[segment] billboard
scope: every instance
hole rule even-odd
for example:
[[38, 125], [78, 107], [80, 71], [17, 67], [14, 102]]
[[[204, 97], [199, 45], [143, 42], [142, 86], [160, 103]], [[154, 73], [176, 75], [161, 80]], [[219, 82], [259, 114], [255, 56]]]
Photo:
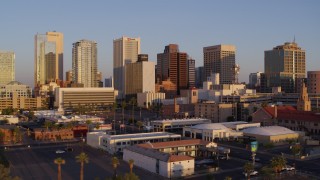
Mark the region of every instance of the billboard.
[[258, 148], [258, 141], [255, 141], [251, 142], [251, 152], [256, 152]]

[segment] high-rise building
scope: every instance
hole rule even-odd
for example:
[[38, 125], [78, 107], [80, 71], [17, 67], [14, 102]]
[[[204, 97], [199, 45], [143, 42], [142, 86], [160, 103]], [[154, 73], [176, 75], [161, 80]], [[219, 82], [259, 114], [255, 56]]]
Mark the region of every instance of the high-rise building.
[[8, 52], [0, 51], [0, 84], [7, 84], [10, 82], [15, 80], [15, 56], [14, 52]]
[[249, 78], [249, 88], [253, 88], [255, 89], [260, 87], [261, 83], [261, 76], [262, 72], [258, 72], [254, 73], [250, 73]]
[[219, 73], [220, 75], [220, 84], [231, 84], [236, 83], [236, 75], [235, 70], [234, 70], [236, 66], [235, 61], [235, 57], [236, 47], [232, 45], [216, 45], [214, 46], [205, 47], [203, 48], [204, 60], [204, 77], [205, 79], [210, 76], [211, 73]]
[[187, 62], [187, 66], [188, 80], [188, 88], [192, 88], [196, 86], [195, 83], [195, 77], [196, 79], [195, 70], [195, 60], [191, 58], [189, 58]]
[[125, 65], [126, 74], [125, 95], [133, 95], [138, 93], [151, 92], [155, 92], [155, 83], [154, 79], [155, 69], [154, 70], [155, 63], [153, 62], [148, 62], [148, 59], [144, 59], [144, 61], [139, 61], [135, 63], [130, 63]]
[[105, 87], [113, 87], [113, 78], [111, 75], [110, 77], [105, 79]]
[[72, 68], [73, 82], [76, 83], [80, 83], [84, 85], [84, 87], [98, 87], [97, 80], [97, 44], [95, 41], [85, 40], [80, 40], [80, 41], [73, 43], [72, 58]]
[[308, 71], [307, 74], [307, 83], [308, 93], [313, 93], [320, 94], [320, 71]]
[[308, 96], [307, 90], [307, 86], [306, 88], [305, 83], [302, 83], [302, 87], [299, 89], [301, 89], [300, 94], [300, 96], [297, 102], [297, 110], [304, 111], [311, 111], [311, 102]]
[[204, 75], [204, 67], [203, 66], [195, 68], [196, 78], [196, 87], [198, 88], [203, 87]]
[[187, 65], [187, 57], [188, 57], [187, 53], [181, 52], [179, 52], [179, 49], [177, 44], [169, 44], [167, 47], [166, 45], [163, 53], [161, 53], [157, 54], [157, 73], [156, 77], [161, 81], [159, 82], [165, 81], [169, 81], [176, 85], [176, 94], [180, 95], [180, 89], [186, 89], [187, 87], [188, 80]]
[[35, 86], [39, 86], [54, 81], [58, 79], [63, 81], [63, 34], [59, 32], [48, 32], [45, 34], [35, 34], [35, 41], [34, 74], [34, 80]]
[[66, 81], [71, 82], [72, 80], [72, 70], [70, 70], [66, 72]]
[[267, 86], [272, 88], [273, 87], [281, 87], [282, 91], [289, 93], [295, 93], [297, 89], [297, 80], [306, 77], [306, 69], [305, 54], [305, 50], [303, 50], [294, 42], [287, 42], [283, 45], [279, 45], [270, 50], [265, 51], [264, 63], [265, 65], [265, 73], [267, 81]]
[[138, 58], [138, 54], [140, 54], [140, 38], [132, 38], [123, 36], [121, 38], [113, 40], [113, 70], [114, 84], [114, 88], [119, 91], [119, 96], [123, 98], [124, 96], [126, 77], [125, 72], [125, 65], [130, 63], [134, 63], [137, 62]]

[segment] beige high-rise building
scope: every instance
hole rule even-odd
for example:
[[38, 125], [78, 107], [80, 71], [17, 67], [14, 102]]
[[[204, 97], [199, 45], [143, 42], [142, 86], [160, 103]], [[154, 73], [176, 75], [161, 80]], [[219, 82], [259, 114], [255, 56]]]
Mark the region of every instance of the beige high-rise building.
[[59, 32], [48, 32], [45, 34], [35, 34], [35, 46], [34, 69], [34, 85], [39, 86], [43, 84], [46, 84], [57, 79], [63, 80], [63, 50], [64, 46], [63, 41], [63, 34]]
[[205, 79], [211, 75], [211, 73], [219, 73], [220, 75], [220, 84], [231, 84], [235, 83], [236, 79], [234, 69], [236, 64], [235, 63], [235, 59], [236, 47], [232, 45], [217, 45], [213, 46], [205, 47], [203, 48], [204, 62], [204, 79]]
[[72, 56], [72, 72], [73, 82], [81, 84], [80, 83], [84, 85], [84, 87], [98, 87], [97, 80], [97, 44], [95, 41], [85, 40], [80, 40], [80, 41], [73, 43]]
[[72, 70], [70, 70], [66, 72], [66, 81], [71, 82], [72, 80]]
[[15, 56], [14, 52], [8, 52], [0, 51], [0, 84], [7, 84], [10, 82], [15, 80]]
[[266, 82], [264, 84], [270, 89], [273, 87], [281, 87], [282, 91], [289, 93], [296, 93], [297, 88], [300, 84], [296, 83], [300, 79], [306, 77], [306, 63], [305, 50], [303, 50], [294, 42], [287, 42], [283, 45], [275, 46], [272, 50], [265, 51], [265, 58], [264, 56]]
[[126, 80], [125, 67], [126, 64], [133, 63], [137, 62], [138, 56], [139, 53], [140, 55], [140, 38], [132, 38], [123, 36], [121, 38], [113, 40], [113, 70], [114, 84], [114, 88], [119, 91], [119, 95], [120, 97], [124, 97], [125, 89], [125, 84]]
[[154, 81], [155, 73], [155, 68], [154, 70], [155, 62], [142, 61], [140, 62], [133, 63], [127, 64], [125, 66], [126, 74], [125, 95], [130, 95], [139, 93], [150, 92], [155, 92], [155, 79]]

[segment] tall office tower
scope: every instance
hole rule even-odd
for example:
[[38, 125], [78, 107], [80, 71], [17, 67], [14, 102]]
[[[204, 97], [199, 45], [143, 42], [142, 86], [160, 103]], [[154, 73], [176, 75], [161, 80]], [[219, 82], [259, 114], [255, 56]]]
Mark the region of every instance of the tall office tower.
[[7, 84], [10, 82], [15, 80], [15, 56], [14, 52], [8, 52], [0, 51], [0, 84]]
[[198, 88], [203, 87], [204, 75], [204, 67], [203, 66], [195, 68], [196, 78], [196, 87]]
[[101, 72], [97, 72], [97, 73], [96, 77], [97, 75], [96, 79], [97, 83], [97, 87], [103, 87], [102, 77], [102, 73]]
[[308, 93], [313, 93], [320, 94], [320, 71], [308, 71], [307, 74], [307, 83]]
[[270, 50], [265, 51], [264, 64], [265, 62], [265, 73], [267, 80], [267, 86], [271, 87], [281, 87], [282, 91], [289, 93], [295, 93], [297, 88], [297, 80], [306, 77], [306, 68], [305, 55], [305, 51], [298, 47], [297, 43], [293, 42], [291, 43], [287, 42], [283, 45], [279, 45]]
[[172, 83], [176, 85], [176, 94], [180, 96], [180, 89], [186, 89], [187, 87], [188, 76], [187, 71], [187, 57], [188, 57], [187, 53], [181, 52], [179, 52], [179, 49], [177, 44], [170, 44], [167, 46], [165, 46], [164, 53], [161, 53], [157, 54], [157, 78], [161, 81], [166, 81], [170, 80]]
[[195, 60], [190, 58], [189, 58], [187, 62], [187, 66], [188, 80], [188, 88], [192, 88], [196, 86], [195, 83], [195, 77], [196, 79], [195, 72]]
[[250, 73], [249, 78], [249, 88], [253, 88], [255, 89], [260, 87], [261, 83], [261, 76], [262, 72], [258, 72], [254, 73]]
[[110, 77], [105, 79], [105, 87], [113, 87], [113, 78], [111, 75]]
[[148, 62], [148, 56], [142, 55], [144, 56], [139, 56], [139, 60], [135, 63], [130, 63], [125, 65], [126, 76], [125, 91], [125, 95], [134, 95], [138, 93], [149, 92], [155, 92], [155, 83], [154, 79], [155, 73], [155, 68], [154, 70], [155, 63], [153, 62]]
[[126, 80], [125, 79], [126, 75], [125, 74], [125, 65], [130, 63], [134, 63], [137, 62], [138, 56], [139, 53], [140, 55], [140, 38], [132, 38], [123, 36], [121, 38], [113, 40], [113, 70], [114, 84], [114, 88], [119, 91], [119, 96], [123, 98], [124, 97], [125, 85]]
[[35, 86], [39, 86], [43, 84], [46, 84], [57, 79], [63, 80], [63, 34], [59, 32], [48, 32], [45, 34], [35, 34], [35, 43], [34, 76], [34, 80]]
[[80, 41], [73, 43], [72, 56], [72, 66], [73, 82], [76, 83], [81, 83], [86, 87], [98, 87], [97, 80], [97, 44], [95, 41], [85, 40], [80, 40]]
[[66, 81], [71, 82], [72, 80], [72, 70], [70, 70], [66, 72]]
[[236, 66], [235, 61], [235, 57], [236, 47], [232, 45], [217, 45], [213, 46], [205, 47], [203, 48], [204, 62], [204, 79], [205, 79], [210, 76], [211, 73], [219, 73], [220, 75], [220, 84], [231, 84], [236, 83], [236, 75], [234, 70]]

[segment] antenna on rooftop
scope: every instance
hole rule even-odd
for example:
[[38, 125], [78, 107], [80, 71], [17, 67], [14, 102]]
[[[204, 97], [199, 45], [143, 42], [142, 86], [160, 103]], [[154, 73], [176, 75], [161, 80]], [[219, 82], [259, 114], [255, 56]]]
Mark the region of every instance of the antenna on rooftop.
[[295, 34], [294, 37], [293, 41], [295, 44]]

